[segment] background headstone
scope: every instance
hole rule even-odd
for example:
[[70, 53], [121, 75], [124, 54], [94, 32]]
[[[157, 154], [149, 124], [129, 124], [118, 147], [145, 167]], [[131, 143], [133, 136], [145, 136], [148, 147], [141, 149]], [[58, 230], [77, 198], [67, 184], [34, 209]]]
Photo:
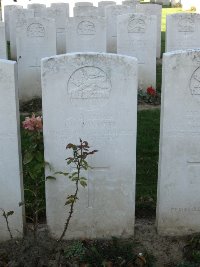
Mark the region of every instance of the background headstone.
[[75, 18], [70, 18], [67, 24], [66, 37], [67, 48], [67, 52], [106, 52], [106, 27], [105, 18], [101, 17], [73, 17]]
[[2, 22], [0, 22], [0, 59], [7, 59], [7, 44], [5, 34], [5, 24]]
[[5, 24], [6, 38], [7, 41], [10, 41], [10, 19], [9, 15], [12, 10], [20, 8], [24, 8], [22, 6], [16, 5], [5, 5], [4, 8], [4, 20]]
[[146, 92], [146, 89], [150, 86], [156, 87], [156, 26], [157, 28], [156, 20], [156, 16], [147, 16], [143, 14], [138, 14], [127, 14], [118, 16], [117, 35], [117, 50], [118, 54], [122, 54], [135, 57], [138, 59], [139, 71], [139, 88]]
[[176, 13], [178, 14], [169, 15], [167, 16], [166, 31], [166, 52], [177, 50], [193, 48], [200, 48], [200, 14], [190, 13]]
[[[137, 62], [136, 58], [100, 53], [91, 53], [83, 54], [78, 53], [58, 56], [42, 60], [42, 81], [45, 160], [50, 163], [52, 170], [46, 169], [46, 175], [54, 175], [54, 171], [66, 171], [66, 157], [71, 155], [71, 151], [66, 150], [66, 144], [71, 143], [79, 144], [79, 137], [88, 141], [92, 148], [100, 150], [94, 156], [90, 156], [89, 163], [92, 168], [84, 173], [89, 182], [87, 188], [80, 188], [79, 196], [66, 238], [95, 238], [128, 237], [133, 235], [134, 231], [135, 183], [137, 105]], [[74, 191], [74, 184], [60, 174], [55, 181], [46, 180], [46, 197], [47, 221], [50, 232], [54, 237], [58, 238], [64, 227], [67, 211], [65, 204], [67, 194], [71, 195]], [[71, 166], [68, 171], [75, 171]]]
[[[3, 209], [7, 212], [14, 211], [13, 215], [9, 216], [9, 227], [14, 238], [22, 237], [23, 233], [23, 208], [19, 206], [19, 202], [23, 201], [23, 190], [21, 160], [20, 142], [19, 131], [19, 118], [18, 95], [16, 81], [16, 63], [12, 61], [0, 60], [0, 125], [1, 123], [0, 132], [0, 149], [1, 153], [0, 168], [0, 209]], [[2, 215], [2, 210], [0, 210], [0, 241], [4, 241], [10, 239], [9, 232], [8, 232], [5, 219]]]
[[61, 54], [66, 53], [66, 28], [67, 20], [69, 17], [69, 4], [65, 3], [55, 3], [50, 6], [52, 7], [47, 8], [47, 17], [53, 19], [55, 19], [56, 27], [56, 36], [57, 50], [57, 54]]
[[17, 40], [18, 71], [19, 87], [19, 94], [20, 100], [24, 101], [32, 99], [37, 97], [41, 97], [41, 59], [52, 55], [56, 55], [56, 32], [55, 21], [50, 19], [40, 18], [35, 18], [29, 19], [17, 28], [17, 34], [16, 32]]
[[106, 6], [105, 10], [106, 16], [106, 23], [107, 47], [107, 52], [116, 53], [117, 51], [117, 17], [120, 15], [124, 14], [131, 13], [132, 8], [128, 7], [130, 6], [122, 5], [109, 5], [111, 6]]
[[17, 55], [16, 38], [16, 28], [18, 27], [26, 21], [26, 19], [35, 17], [34, 16], [34, 10], [22, 9], [14, 9], [9, 13], [10, 21], [10, 51], [11, 59], [15, 60], [17, 59]]
[[160, 58], [161, 54], [161, 25], [162, 5], [156, 4], [138, 4], [136, 7], [137, 14], [138, 13], [143, 13], [147, 15], [155, 15], [157, 19], [157, 58]]
[[116, 5], [116, 2], [114, 1], [101, 1], [99, 2], [98, 3], [99, 15], [105, 17], [105, 7], [109, 5]]

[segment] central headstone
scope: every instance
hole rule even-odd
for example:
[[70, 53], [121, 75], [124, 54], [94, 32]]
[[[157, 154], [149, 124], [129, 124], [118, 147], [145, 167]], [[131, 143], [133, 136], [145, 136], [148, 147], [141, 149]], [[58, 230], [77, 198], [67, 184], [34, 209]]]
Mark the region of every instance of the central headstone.
[[[124, 237], [132, 236], [134, 232], [135, 182], [136, 146], [137, 99], [137, 59], [130, 57], [101, 53], [74, 54], [76, 53], [42, 59], [42, 78], [44, 133], [45, 159], [52, 166], [46, 168], [46, 175], [54, 175], [54, 171], [75, 171], [74, 167], [66, 166], [66, 157], [71, 156], [71, 151], [66, 150], [66, 144], [71, 143], [79, 144], [79, 137], [89, 142], [92, 149], [98, 149], [97, 153], [89, 158], [89, 164], [92, 168], [82, 174], [86, 176], [88, 183], [87, 188], [80, 188], [79, 196], [66, 238], [109, 238], [113, 236]], [[51, 234], [57, 239], [60, 235], [64, 226], [68, 209], [65, 205], [67, 194], [73, 194], [74, 186], [73, 182], [58, 174], [55, 180], [46, 180], [46, 197], [47, 221]]]

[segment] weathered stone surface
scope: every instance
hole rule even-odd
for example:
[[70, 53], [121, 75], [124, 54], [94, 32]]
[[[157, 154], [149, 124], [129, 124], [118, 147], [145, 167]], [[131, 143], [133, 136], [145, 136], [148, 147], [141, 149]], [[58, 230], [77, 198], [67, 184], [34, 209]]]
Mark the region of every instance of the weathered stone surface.
[[156, 20], [156, 16], [147, 16], [143, 14], [138, 14], [127, 14], [118, 16], [117, 35], [117, 53], [135, 57], [138, 59], [139, 69], [139, 88], [146, 92], [147, 87], [151, 86], [156, 87], [156, 26], [157, 28]]
[[67, 24], [66, 34], [67, 52], [106, 52], [106, 25], [105, 18], [101, 17], [73, 17], [75, 18], [70, 18]]
[[169, 15], [167, 16], [166, 31], [166, 52], [168, 52], [176, 50], [198, 48], [200, 47], [200, 14], [190, 13], [176, 13], [178, 14]]
[[163, 63], [163, 77], [161, 115], [160, 148], [158, 189], [157, 208], [157, 224], [159, 233], [167, 235], [186, 235], [200, 231], [200, 193], [199, 195], [200, 181], [199, 177], [200, 171], [200, 117], [199, 113], [200, 103], [200, 50], [188, 50], [184, 51], [178, 51], [164, 54]]
[[17, 59], [17, 55], [16, 38], [16, 28], [23, 24], [24, 23], [26, 19], [35, 17], [34, 16], [34, 10], [22, 9], [14, 9], [9, 13], [10, 21], [10, 53], [12, 61]]
[[156, 4], [138, 4], [136, 7], [137, 14], [138, 13], [143, 13], [147, 15], [155, 15], [157, 18], [157, 58], [160, 58], [161, 54], [161, 21], [162, 9], [162, 5]]
[[117, 51], [117, 16], [124, 14], [131, 13], [133, 12], [131, 7], [124, 5], [110, 5], [105, 7], [106, 13], [106, 23], [107, 31], [106, 29], [107, 41], [107, 52], [116, 53]]
[[[101, 53], [76, 54], [69, 54], [48, 58], [42, 60], [42, 80], [45, 160], [51, 165], [51, 170], [46, 167], [46, 175], [54, 175], [54, 171], [65, 171], [74, 172], [75, 168], [71, 166], [66, 166], [66, 158], [71, 155], [71, 151], [66, 150], [66, 144], [71, 143], [79, 144], [79, 138], [88, 141], [92, 148], [100, 150], [94, 156], [89, 157], [89, 164], [92, 168], [82, 174], [88, 179], [88, 188], [80, 188], [79, 196], [66, 238], [110, 238], [114, 236], [128, 237], [134, 234], [135, 182], [136, 144], [137, 98], [137, 59], [130, 57]], [[62, 175], [57, 175], [56, 180], [47, 180], [46, 187], [47, 222], [51, 233], [54, 237], [58, 238], [62, 231], [64, 226], [68, 209], [65, 205], [67, 194], [74, 194], [74, 183]]]
[[48, 56], [56, 55], [56, 29], [54, 20], [36, 17], [36, 18], [26, 20], [26, 21], [17, 28], [16, 36], [17, 38], [17, 45], [18, 67], [19, 91], [20, 100], [24, 101], [29, 100], [36, 97], [41, 97], [41, 58]]
[[66, 30], [67, 20], [69, 17], [69, 4], [65, 3], [55, 3], [50, 6], [52, 7], [47, 8], [47, 17], [55, 20], [56, 26], [56, 38], [57, 50], [57, 54], [61, 54], [66, 53]]
[[[0, 60], [0, 125], [1, 123], [0, 132], [0, 149], [1, 153], [0, 168], [0, 209], [7, 211], [5, 212], [14, 211], [13, 215], [9, 216], [9, 226], [14, 238], [21, 237], [23, 233], [23, 211], [22, 207], [19, 207], [19, 202], [23, 201], [23, 193], [21, 161], [19, 130], [19, 118], [18, 95], [16, 81], [17, 80], [16, 73], [16, 63], [12, 61]], [[5, 219], [2, 215], [2, 210], [0, 210], [0, 241], [4, 241], [10, 239], [9, 232], [8, 232]]]
[[105, 17], [105, 7], [109, 5], [116, 5], [116, 2], [114, 1], [101, 1], [99, 2], [98, 3], [99, 15]]
[[28, 4], [27, 7], [29, 9], [33, 9], [34, 11], [34, 17], [39, 17], [43, 18], [47, 16], [46, 4], [45, 6], [45, 4], [40, 4], [34, 3], [32, 4]]
[[7, 59], [7, 46], [5, 34], [5, 24], [2, 22], [0, 22], [0, 59]]
[[4, 20], [5, 24], [6, 38], [7, 41], [10, 41], [10, 18], [9, 14], [12, 10], [20, 8], [24, 8], [22, 6], [16, 5], [5, 5], [4, 8]]

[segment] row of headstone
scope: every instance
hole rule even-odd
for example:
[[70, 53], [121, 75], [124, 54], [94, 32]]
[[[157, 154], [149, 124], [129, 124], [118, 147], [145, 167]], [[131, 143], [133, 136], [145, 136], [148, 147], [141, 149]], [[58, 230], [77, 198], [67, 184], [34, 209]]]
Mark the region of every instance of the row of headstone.
[[[55, 4], [50, 8], [45, 9], [51, 18], [56, 18], [56, 27], [50, 19], [34, 17], [35, 10], [29, 9], [16, 8], [10, 12], [10, 19], [12, 27], [10, 27], [10, 45], [12, 58], [18, 60], [18, 75], [21, 101], [26, 101], [34, 98], [41, 97], [40, 59], [46, 57], [55, 55], [59, 52], [89, 52], [117, 52], [121, 54], [138, 57], [140, 66], [139, 75], [139, 88], [145, 91], [148, 86], [156, 87], [156, 39], [157, 41], [157, 55], [160, 50], [157, 34], [158, 30], [160, 31], [160, 27], [157, 27], [156, 19], [162, 17], [157, 13], [161, 12], [161, 7], [157, 5], [142, 5], [138, 5], [137, 8], [145, 13], [150, 14], [151, 6], [154, 6], [154, 10], [157, 15], [156, 18], [149, 15], [136, 14], [125, 17], [118, 25], [119, 29], [117, 35], [117, 19], [123, 14], [130, 13], [131, 7], [124, 5], [111, 5], [106, 8], [106, 19], [102, 17], [76, 17], [68, 19], [67, 29], [65, 27], [65, 20], [68, 15], [68, 9], [66, 4]], [[108, 29], [106, 32], [106, 24]], [[60, 46], [58, 51], [58, 43]], [[35, 3], [34, 7], [37, 7]]]
[[[52, 167], [46, 166], [46, 176], [55, 175], [54, 171], [66, 171], [66, 165], [65, 158], [71, 154], [65, 148], [67, 143], [78, 143], [80, 137], [89, 142], [93, 149], [100, 151], [90, 158], [89, 163], [92, 168], [83, 174], [88, 178], [88, 185], [86, 189], [82, 188], [76, 206], [76, 211], [73, 216], [67, 238], [108, 238], [113, 236], [128, 237], [134, 235], [134, 225], [136, 152], [137, 98], [137, 82], [138, 78], [137, 63], [136, 58], [119, 55], [96, 53], [62, 55], [43, 59], [42, 64], [43, 110], [45, 159]], [[200, 87], [200, 50], [185, 50], [187, 51], [171, 52], [164, 54], [163, 63], [163, 77], [161, 115], [160, 150], [158, 184], [157, 217], [157, 226], [159, 234], [166, 235], [182, 235], [199, 231], [200, 207], [199, 183], [200, 161], [200, 127], [199, 123]], [[15, 78], [15, 62], [0, 60], [0, 122], [2, 126], [0, 130], [0, 147], [3, 152], [0, 164], [0, 178], [1, 182], [0, 207], [6, 211], [14, 210], [14, 214], [10, 218], [10, 225], [15, 237], [22, 234], [23, 210], [17, 206], [22, 199], [23, 188], [20, 173], [20, 157], [18, 127], [18, 112]], [[52, 236], [58, 238], [64, 228], [66, 210], [65, 203], [66, 194], [70, 194], [73, 190], [72, 182], [57, 174], [57, 180], [46, 180], [46, 199], [47, 223]], [[0, 215], [0, 239], [4, 240], [10, 238], [4, 221]], [[67, 171], [73, 172], [73, 167]]]

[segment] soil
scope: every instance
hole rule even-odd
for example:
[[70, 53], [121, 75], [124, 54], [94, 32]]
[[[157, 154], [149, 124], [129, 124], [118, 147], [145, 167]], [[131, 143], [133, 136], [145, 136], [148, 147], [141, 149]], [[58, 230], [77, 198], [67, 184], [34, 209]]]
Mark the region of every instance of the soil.
[[[70, 265], [65, 258], [61, 257], [61, 264], [57, 265], [56, 261], [61, 255], [58, 249], [52, 254], [52, 249], [56, 241], [49, 237], [46, 226], [42, 224], [39, 231], [37, 240], [35, 241], [30, 233], [22, 240], [11, 240], [0, 244], [0, 267], [49, 267], [80, 266], [74, 263]], [[157, 267], [175, 267], [183, 261], [183, 250], [187, 243], [189, 237], [165, 237], [157, 235], [155, 224], [155, 218], [146, 219], [136, 219], [135, 226], [135, 233], [134, 240], [136, 244], [135, 252], [136, 254], [148, 252], [148, 255], [152, 255], [155, 257], [156, 261], [155, 265], [150, 265]], [[65, 241], [62, 245], [62, 247], [66, 247], [71, 241]], [[108, 241], [102, 240], [102, 246], [105, 246]], [[134, 267], [138, 265], [130, 265]], [[127, 266], [126, 264], [121, 266]]]

